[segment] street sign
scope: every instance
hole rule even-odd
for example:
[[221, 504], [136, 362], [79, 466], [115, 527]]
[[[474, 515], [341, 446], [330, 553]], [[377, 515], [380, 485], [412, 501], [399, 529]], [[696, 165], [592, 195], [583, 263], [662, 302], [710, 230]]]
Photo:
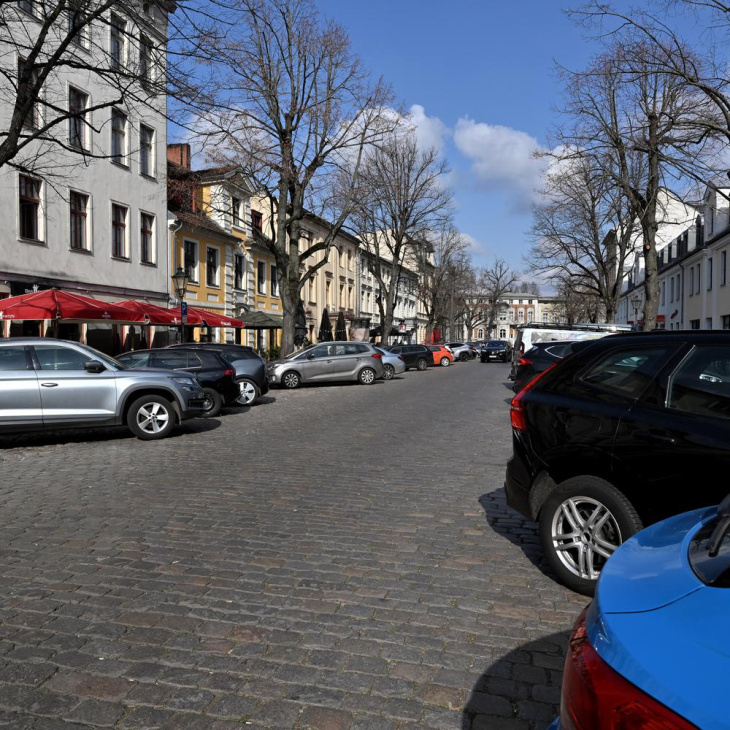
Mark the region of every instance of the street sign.
[[188, 306], [186, 302], [182, 301], [180, 307], [181, 305], [181, 316], [183, 325], [187, 324], [187, 322]]

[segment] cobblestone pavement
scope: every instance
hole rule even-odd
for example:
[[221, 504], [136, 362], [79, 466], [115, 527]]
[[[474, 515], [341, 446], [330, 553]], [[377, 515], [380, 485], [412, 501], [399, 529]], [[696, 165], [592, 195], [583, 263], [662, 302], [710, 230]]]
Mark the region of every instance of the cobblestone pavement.
[[304, 388], [294, 392], [272, 391], [261, 405], [186, 424], [177, 435], [163, 442], [140, 442], [120, 430], [0, 439], [0, 727], [46, 730], [98, 727], [238, 730], [243, 726], [327, 730], [525, 730], [545, 727], [556, 713], [567, 632], [585, 600], [560, 587], [542, 572], [534, 528], [505, 507], [502, 483], [510, 446], [505, 365], [476, 362], [421, 373], [412, 371], [389, 383]]

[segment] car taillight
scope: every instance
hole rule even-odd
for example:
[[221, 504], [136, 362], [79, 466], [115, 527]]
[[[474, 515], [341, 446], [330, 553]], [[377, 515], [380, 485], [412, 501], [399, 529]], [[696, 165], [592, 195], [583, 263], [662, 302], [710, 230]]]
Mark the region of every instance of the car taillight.
[[531, 365], [532, 361], [526, 358], [519, 358], [517, 362], [517, 365]]
[[230, 377], [234, 376], [235, 372], [233, 369], [228, 369], [224, 371], [224, 376], [229, 377]]
[[377, 359], [382, 359], [382, 354], [378, 353], [372, 353], [371, 356], [372, 358]]
[[399, 360], [404, 361], [404, 358], [403, 357], [399, 355], [398, 358]]
[[512, 400], [510, 404], [511, 411], [510, 412], [512, 428], [521, 431], [525, 431], [527, 427], [526, 417], [524, 409], [521, 403], [523, 396], [543, 377], [556, 365], [554, 363], [544, 371], [538, 374], [527, 383], [524, 387]]
[[566, 730], [647, 730], [698, 730], [695, 726], [635, 686], [610, 667], [598, 654], [589, 641], [585, 628], [586, 608], [576, 623], [570, 641], [565, 663], [561, 701], [561, 729]]

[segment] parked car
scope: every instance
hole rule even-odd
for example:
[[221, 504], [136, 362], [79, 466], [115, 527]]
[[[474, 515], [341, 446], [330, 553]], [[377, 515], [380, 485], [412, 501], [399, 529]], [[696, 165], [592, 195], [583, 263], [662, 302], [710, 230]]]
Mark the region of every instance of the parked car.
[[573, 348], [579, 348], [581, 341], [574, 342], [538, 342], [522, 356], [517, 361], [517, 369], [512, 390], [517, 393], [534, 377], [573, 352]]
[[681, 514], [647, 528], [623, 544], [605, 566], [597, 587], [597, 599], [582, 613], [573, 630], [565, 662], [562, 689], [561, 716], [551, 726], [551, 730], [582, 728], [661, 728], [665, 730], [718, 730], [728, 727], [727, 704], [725, 697], [730, 651], [726, 620], [730, 607], [730, 535], [730, 499], [719, 506]]
[[511, 347], [510, 343], [504, 340], [490, 340], [482, 349], [480, 355], [480, 361], [483, 363], [489, 362], [493, 360], [499, 360], [505, 363], [509, 361], [511, 357]]
[[512, 366], [509, 378], [514, 381], [517, 370], [517, 359], [539, 342], [560, 342], [599, 339], [620, 332], [628, 332], [632, 329], [630, 325], [602, 324], [578, 324], [572, 325], [562, 324], [544, 324], [530, 323], [518, 326], [512, 354]]
[[126, 366], [136, 368], [154, 368], [187, 372], [194, 375], [204, 390], [207, 402], [202, 417], [215, 417], [225, 405], [230, 405], [236, 402], [240, 394], [235, 378], [235, 372], [231, 365], [218, 353], [195, 348], [159, 348], [153, 349], [132, 351], [119, 355], [117, 359]]
[[169, 346], [174, 348], [183, 347], [205, 350], [215, 352], [222, 356], [235, 370], [235, 378], [239, 391], [239, 395], [236, 402], [240, 405], [250, 405], [269, 390], [268, 379], [266, 373], [266, 361], [251, 347], [236, 344], [218, 343], [206, 343], [177, 344]]
[[445, 344], [452, 352], [455, 358], [462, 362], [465, 362], [476, 357], [476, 353], [474, 349], [466, 343], [460, 342], [450, 342]]
[[376, 346], [374, 349], [382, 355], [382, 359], [384, 371], [383, 378], [385, 380], [393, 379], [395, 375], [404, 373], [406, 369], [405, 361], [402, 356]]
[[145, 440], [158, 439], [169, 435], [178, 422], [202, 414], [206, 401], [205, 395], [196, 378], [188, 374], [158, 370], [130, 370], [119, 361], [83, 344], [47, 338], [11, 338], [0, 340], [0, 431], [17, 433], [34, 430], [72, 428], [93, 428], [126, 424], [135, 436]]
[[317, 344], [291, 354], [285, 358], [267, 363], [267, 373], [269, 382], [291, 389], [296, 388], [305, 383], [318, 382], [354, 381], [364, 384], [372, 384], [378, 379], [384, 377], [383, 356], [372, 344], [361, 342], [337, 341]]
[[434, 364], [446, 367], [454, 361], [453, 353], [449, 349], [442, 345], [429, 345], [428, 348], [433, 354]]
[[429, 348], [424, 345], [412, 344], [404, 345], [392, 345], [384, 348], [395, 354], [403, 357], [407, 370], [414, 367], [418, 370], [422, 371], [434, 366], [434, 354]]
[[505, 487], [508, 504], [529, 518], [538, 521], [542, 546], [547, 560], [560, 580], [573, 589], [591, 595], [604, 563], [622, 542], [646, 525], [688, 509], [718, 502], [727, 488], [723, 479], [697, 477], [702, 469], [711, 464], [713, 474], [723, 474], [730, 465], [730, 333], [719, 331], [661, 331], [615, 335], [591, 342], [536, 377], [512, 399], [513, 454], [508, 464]]

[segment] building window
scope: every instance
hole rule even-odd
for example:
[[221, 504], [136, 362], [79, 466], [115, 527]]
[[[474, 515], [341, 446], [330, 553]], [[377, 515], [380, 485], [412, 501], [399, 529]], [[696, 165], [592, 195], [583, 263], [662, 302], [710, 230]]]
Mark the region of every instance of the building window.
[[722, 286], [726, 285], [727, 277], [727, 250], [722, 250], [720, 257], [720, 283]]
[[505, 339], [506, 337], [506, 330], [504, 329], [500, 329], [500, 339]]
[[72, 43], [85, 49], [88, 45], [87, 24], [87, 17], [83, 10], [83, 4], [81, 0], [73, 0], [69, 3], [68, 20], [68, 32], [71, 37]]
[[155, 216], [141, 212], [140, 221], [140, 259], [142, 263], [150, 264], [154, 263], [154, 230]]
[[695, 330], [699, 330], [700, 328], [700, 320], [698, 319], [693, 319], [695, 320], [690, 320], [690, 329]]
[[146, 36], [142, 35], [139, 42], [139, 73], [140, 79], [143, 84], [151, 84], [154, 80], [153, 48], [151, 42]]
[[707, 259], [706, 276], [706, 285], [708, 291], [712, 290], [713, 281], [713, 258], [711, 257]]
[[347, 308], [353, 310], [354, 308], [354, 290], [352, 286], [348, 286], [348, 299]]
[[22, 10], [36, 17], [36, 2], [33, 0], [19, 0], [18, 5]]
[[118, 164], [126, 166], [126, 132], [127, 118], [123, 113], [113, 108], [112, 113], [112, 127], [111, 156], [113, 161]]
[[154, 158], [155, 160], [154, 149], [154, 138], [155, 134], [153, 129], [144, 125], [140, 125], [140, 174], [151, 177], [153, 177], [155, 173]]
[[184, 269], [189, 278], [191, 283], [198, 283], [198, 245], [196, 241], [185, 240], [183, 244], [184, 258]]
[[722, 329], [725, 330], [730, 330], [730, 315], [722, 315], [721, 319], [722, 323]]
[[206, 247], [206, 284], [209, 286], [219, 286], [218, 267], [218, 260], [219, 252], [217, 248], [211, 247]]
[[[36, 92], [35, 87], [37, 83], [38, 75], [35, 69], [31, 70], [27, 69], [25, 60], [19, 58], [18, 63], [18, 86], [17, 93], [18, 99], [22, 100], [27, 96], [36, 97]], [[40, 126], [41, 118], [39, 105], [36, 100], [24, 120], [22, 125], [24, 129], [37, 130]]]
[[531, 310], [528, 310], [527, 320], [528, 322], [532, 322], [533, 320], [533, 310], [529, 309]]
[[314, 277], [309, 278], [309, 301], [314, 303], [316, 292], [316, 285]]
[[696, 267], [696, 280], [695, 293], [699, 294], [701, 290], [701, 263], [698, 263]]
[[69, 122], [69, 142], [72, 147], [83, 150], [88, 149], [86, 138], [86, 124], [84, 112], [88, 105], [88, 95], [74, 88], [69, 88], [69, 111], [70, 115]]
[[264, 295], [266, 294], [266, 262], [260, 260], [257, 264], [257, 293]]
[[661, 295], [660, 293], [661, 301], [661, 306], [664, 306], [666, 302], [665, 303], [666, 285], [666, 281], [663, 281], [661, 285]]
[[705, 320], [705, 329], [710, 331], [713, 327], [713, 322], [712, 317], [707, 317]]
[[252, 210], [251, 213], [251, 221], [252, 229], [262, 231], [263, 227], [263, 217], [261, 212]]
[[549, 323], [548, 322], [548, 313], [543, 313], [542, 318], [542, 322], [545, 324]]
[[519, 309], [518, 312], [518, 322], [523, 323], [524, 321], [524, 311], [523, 309]]
[[110, 25], [110, 53], [111, 65], [114, 70], [119, 70], [124, 66], [126, 52], [125, 43], [126, 21], [118, 16], [112, 14]]
[[671, 276], [670, 281], [670, 303], [674, 302], [675, 296], [675, 278]]
[[74, 250], [89, 250], [87, 233], [88, 207], [89, 196], [81, 193], [70, 192], [70, 247]]
[[331, 287], [332, 282], [328, 279], [326, 282], [326, 306], [331, 308], [332, 304], [332, 285]]
[[231, 207], [232, 225], [239, 227], [243, 226], [242, 225], [242, 200], [232, 195], [231, 200]]
[[236, 255], [234, 258], [234, 287], [237, 289], [244, 289], [245, 260], [245, 257], [242, 255]]
[[41, 181], [21, 174], [19, 181], [19, 233], [22, 238], [36, 241], [41, 240]]
[[279, 292], [277, 274], [277, 265], [271, 265], [270, 270], [271, 284], [270, 282], [271, 291], [271, 295], [275, 297], [279, 297]]
[[127, 217], [128, 209], [124, 206], [113, 204], [112, 207], [112, 256], [116, 258], [127, 258]]

